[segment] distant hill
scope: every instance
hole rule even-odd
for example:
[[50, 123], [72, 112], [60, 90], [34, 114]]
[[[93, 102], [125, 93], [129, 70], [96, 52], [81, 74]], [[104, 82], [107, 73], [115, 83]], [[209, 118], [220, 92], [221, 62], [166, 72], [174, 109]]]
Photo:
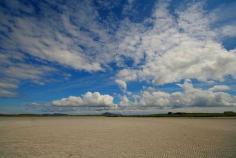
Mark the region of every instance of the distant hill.
[[124, 115], [115, 113], [106, 112], [102, 114], [103, 116], [112, 117], [120, 117]]
[[0, 114], [0, 116], [15, 116], [20, 117], [23, 116], [21, 117], [28, 116], [69, 116], [71, 115], [60, 113], [54, 113], [52, 114]]
[[107, 112], [101, 114], [93, 115], [72, 115], [61, 113], [43, 114], [0, 114], [0, 118], [2, 115], [2, 117], [6, 116], [5, 117], [9, 116], [16, 117], [40, 117], [61, 116], [97, 116], [114, 117], [234, 117], [236, 116], [236, 112], [230, 111], [226, 111], [222, 113], [192, 113], [178, 112], [172, 113], [174, 112], [170, 112], [163, 114], [156, 114], [140, 115], [123, 115], [125, 114]]

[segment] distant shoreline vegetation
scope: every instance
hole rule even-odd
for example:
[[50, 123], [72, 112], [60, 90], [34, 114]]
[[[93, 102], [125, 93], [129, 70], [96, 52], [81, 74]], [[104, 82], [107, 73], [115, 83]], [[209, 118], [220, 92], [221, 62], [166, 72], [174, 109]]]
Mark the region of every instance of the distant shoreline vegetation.
[[95, 114], [89, 115], [81, 115], [83, 114], [77, 115], [65, 114], [61, 113], [43, 114], [0, 114], [0, 117], [38, 117], [44, 117], [61, 116], [76, 116], [80, 117], [85, 116], [97, 116], [114, 117], [234, 117], [236, 116], [236, 112], [230, 111], [226, 111], [222, 113], [195, 113], [177, 112], [171, 112], [160, 114], [150, 114], [144, 115], [146, 114], [134, 114], [136, 115], [129, 114], [131, 115], [125, 114], [116, 113], [106, 112], [101, 114], [93, 115]]

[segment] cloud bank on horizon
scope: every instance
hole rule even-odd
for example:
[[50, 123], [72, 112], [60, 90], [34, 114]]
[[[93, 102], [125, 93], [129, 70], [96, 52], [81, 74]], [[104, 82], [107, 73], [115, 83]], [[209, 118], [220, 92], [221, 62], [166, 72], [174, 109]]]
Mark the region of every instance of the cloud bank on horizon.
[[138, 107], [172, 108], [179, 107], [236, 107], [236, 16], [235, 12], [236, 6], [236, 1], [213, 1], [209, 0], [195, 1], [160, 0], [156, 1], [122, 0], [114, 1], [102, 0], [34, 1], [16, 0], [8, 1], [2, 0], [0, 5], [0, 94], [1, 106], [20, 103], [27, 104], [38, 102], [61, 108], [72, 107], [106, 107], [113, 109], [124, 109], [131, 106]]

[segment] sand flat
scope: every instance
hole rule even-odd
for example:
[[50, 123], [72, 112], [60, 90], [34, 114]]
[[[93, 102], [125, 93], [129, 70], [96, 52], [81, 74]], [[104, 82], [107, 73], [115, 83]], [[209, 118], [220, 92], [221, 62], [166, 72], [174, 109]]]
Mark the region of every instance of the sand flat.
[[236, 118], [148, 118], [94, 117], [0, 117], [0, 158], [14, 158], [18, 157], [27, 158], [67, 158], [135, 158], [185, 158], [207, 158], [211, 157], [218, 158], [236, 158]]

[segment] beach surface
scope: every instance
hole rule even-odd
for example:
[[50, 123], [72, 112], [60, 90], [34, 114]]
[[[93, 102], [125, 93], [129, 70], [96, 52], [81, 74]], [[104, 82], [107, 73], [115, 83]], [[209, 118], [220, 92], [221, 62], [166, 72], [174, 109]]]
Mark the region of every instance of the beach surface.
[[0, 158], [78, 158], [166, 158], [236, 158], [236, 118], [171, 118], [117, 117], [0, 117]]

